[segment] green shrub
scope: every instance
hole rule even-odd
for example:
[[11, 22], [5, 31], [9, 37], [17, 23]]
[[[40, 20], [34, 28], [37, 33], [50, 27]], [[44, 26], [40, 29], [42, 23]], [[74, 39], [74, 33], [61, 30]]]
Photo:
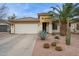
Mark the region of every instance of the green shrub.
[[62, 47], [58, 46], [56, 46], [55, 49], [57, 51], [62, 51], [63, 50]]
[[50, 47], [49, 43], [44, 43], [43, 48], [50, 48]]
[[51, 45], [52, 46], [56, 46], [56, 42], [52, 42]]
[[41, 39], [41, 40], [45, 40], [46, 36], [47, 36], [47, 32], [45, 31], [41, 31], [40, 33], [39, 31], [39, 35]]

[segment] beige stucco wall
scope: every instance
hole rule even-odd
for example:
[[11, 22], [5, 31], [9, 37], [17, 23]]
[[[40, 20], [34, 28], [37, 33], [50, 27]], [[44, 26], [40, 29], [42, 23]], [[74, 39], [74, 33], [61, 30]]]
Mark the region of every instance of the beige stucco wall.
[[51, 20], [50, 16], [43, 15], [45, 16], [40, 16], [39, 20], [41, 21], [39, 22], [51, 22]]
[[76, 29], [77, 25], [77, 23], [72, 23], [71, 26], [71, 32], [79, 33], [79, 30]]
[[11, 33], [15, 33], [15, 25], [11, 25]]
[[52, 33], [52, 24], [50, 22], [49, 27], [49, 33]]

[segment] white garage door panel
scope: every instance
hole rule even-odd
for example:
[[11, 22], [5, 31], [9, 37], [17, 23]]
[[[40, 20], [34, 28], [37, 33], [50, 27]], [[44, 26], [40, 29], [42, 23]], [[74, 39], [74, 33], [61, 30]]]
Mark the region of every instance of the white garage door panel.
[[38, 33], [37, 28], [38, 30], [38, 24], [16, 24], [15, 27], [15, 33], [21, 33], [25, 34], [26, 33], [27, 34]]

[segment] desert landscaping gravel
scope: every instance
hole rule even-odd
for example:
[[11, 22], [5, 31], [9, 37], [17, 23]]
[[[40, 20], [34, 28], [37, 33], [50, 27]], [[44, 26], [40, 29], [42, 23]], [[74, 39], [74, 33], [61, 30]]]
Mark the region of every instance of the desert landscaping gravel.
[[65, 36], [58, 36], [60, 37], [59, 42], [59, 44], [57, 44], [63, 48], [63, 51], [57, 51], [56, 52], [55, 47], [51, 47], [48, 49], [43, 48], [43, 44], [46, 43], [52, 44], [50, 43], [52, 42], [56, 39], [54, 39], [54, 35], [48, 35], [48, 38], [45, 40], [40, 40], [39, 37], [36, 41], [33, 51], [32, 55], [35, 56], [79, 56], [79, 34], [72, 34], [71, 37], [71, 45], [69, 46], [68, 47], [65, 43]]

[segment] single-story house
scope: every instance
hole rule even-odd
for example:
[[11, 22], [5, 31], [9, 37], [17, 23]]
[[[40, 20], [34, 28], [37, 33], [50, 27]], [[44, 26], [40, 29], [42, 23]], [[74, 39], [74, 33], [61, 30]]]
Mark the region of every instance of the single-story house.
[[[43, 30], [48, 32], [49, 33], [53, 33], [51, 32], [58, 33], [60, 32], [60, 26], [58, 21], [51, 19], [51, 18], [53, 14], [43, 13], [39, 13], [38, 16], [38, 18], [34, 18], [30, 17], [17, 19], [9, 20], [11, 27], [10, 26], [11, 30], [11, 33], [20, 34], [34, 34], [38, 33], [38, 32]], [[73, 24], [75, 23], [71, 24], [71, 29], [73, 32], [72, 28], [73, 30]], [[75, 28], [75, 27], [74, 26], [74, 28]]]

